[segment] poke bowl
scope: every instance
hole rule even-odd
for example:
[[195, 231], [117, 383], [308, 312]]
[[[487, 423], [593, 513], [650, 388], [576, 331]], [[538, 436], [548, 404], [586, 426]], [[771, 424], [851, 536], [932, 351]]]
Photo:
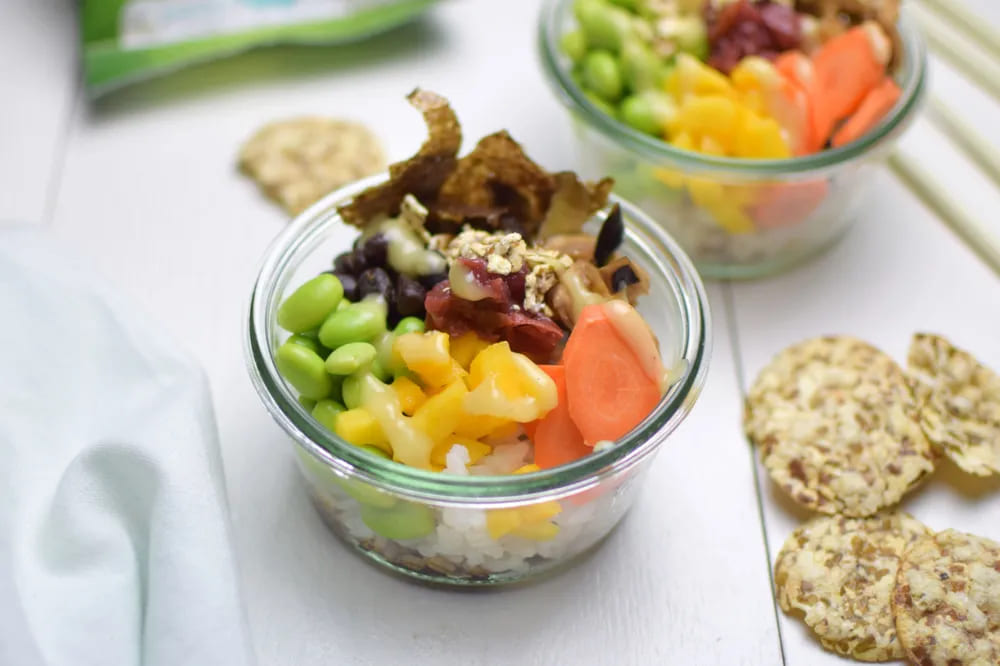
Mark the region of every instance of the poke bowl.
[[[760, 0], [544, 0], [538, 34], [541, 63], [552, 91], [569, 111], [578, 141], [578, 162], [582, 175], [607, 174], [616, 180], [615, 192], [630, 199], [668, 229], [707, 278], [746, 279], [779, 272], [823, 251], [843, 235], [865, 206], [871, 170], [917, 114], [926, 86], [925, 50], [920, 35], [892, 1], [833, 0], [829, 2]], [[820, 21], [804, 12], [830, 6], [838, 11]], [[779, 22], [799, 21], [789, 35], [773, 28]]]
[[[611, 294], [594, 284], [583, 290], [588, 303], [567, 316], [519, 294], [500, 311], [499, 296], [466, 303], [458, 283], [467, 278], [479, 288], [502, 288], [517, 271], [495, 267], [499, 254], [489, 260], [489, 277], [462, 271], [475, 263], [430, 240], [421, 248], [400, 249], [414, 229], [399, 226], [417, 210], [429, 228], [425, 193], [411, 179], [401, 205], [393, 183], [400, 183], [400, 164], [389, 171], [335, 191], [298, 216], [268, 248], [252, 291], [244, 339], [249, 373], [264, 407], [291, 439], [301, 478], [324, 523], [350, 547], [387, 569], [433, 584], [480, 586], [518, 582], [564, 566], [602, 541], [627, 512], [656, 453], [692, 408], [705, 378], [710, 351], [711, 323], [704, 289], [691, 262], [664, 229], [632, 204], [607, 193], [589, 204], [586, 219], [573, 239], [594, 239], [587, 252], [611, 255], [598, 248], [615, 228], [616, 277], [641, 275], [643, 295], [632, 304], [627, 288], [641, 286], [632, 278]], [[603, 312], [636, 312], [643, 325], [621, 338], [607, 327], [603, 341], [622, 346], [619, 356], [605, 357], [600, 345], [582, 345], [584, 320], [607, 324]], [[509, 224], [494, 234], [462, 224], [451, 243], [475, 237], [479, 247], [502, 240], [548, 262], [562, 253], [511, 237]], [[516, 334], [501, 334], [488, 327], [457, 332], [454, 319], [441, 323], [443, 294], [467, 322], [534, 322]], [[367, 203], [383, 202], [387, 191], [393, 199], [374, 227], [357, 228], [356, 212]], [[624, 340], [640, 340], [657, 362], [654, 383]], [[576, 324], [540, 346], [534, 329], [572, 316]], [[611, 404], [594, 405], [593, 388], [627, 380], [623, 393], [597, 392]], [[454, 120], [440, 106], [424, 113], [429, 123]], [[559, 279], [571, 280], [570, 265], [598, 259], [575, 259], [559, 270]], [[441, 148], [434, 128], [422, 151]], [[371, 277], [385, 273], [394, 283], [388, 287]], [[628, 423], [615, 423], [623, 412], [634, 414]], [[423, 163], [440, 165], [440, 154]], [[620, 366], [636, 365], [631, 375]], [[447, 277], [430, 275], [445, 268]], [[414, 289], [424, 300], [409, 298]]]

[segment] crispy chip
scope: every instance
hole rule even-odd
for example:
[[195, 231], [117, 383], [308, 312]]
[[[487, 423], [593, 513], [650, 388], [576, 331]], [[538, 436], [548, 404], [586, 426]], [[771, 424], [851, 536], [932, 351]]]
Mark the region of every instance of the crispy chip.
[[928, 438], [966, 472], [983, 476], [1000, 473], [1000, 376], [984, 366], [968, 353], [953, 346], [944, 338], [929, 334], [915, 334], [908, 355], [908, 373], [921, 406], [921, 425]]
[[948, 529], [935, 535], [920, 538], [904, 554], [897, 576], [892, 608], [900, 641], [912, 663], [931, 666], [984, 666], [1000, 664], [1000, 544], [985, 538]]
[[405, 194], [412, 194], [422, 201], [431, 199], [438, 189], [455, 167], [457, 154], [461, 144], [461, 129], [456, 116], [445, 98], [431, 92], [418, 89], [409, 94], [407, 100], [422, 113], [428, 129], [428, 137], [415, 156], [405, 161], [392, 164], [389, 168], [389, 181], [364, 191], [347, 204], [339, 208], [339, 212], [345, 221], [359, 227], [382, 215], [395, 214]]
[[920, 538], [931, 534], [930, 530], [907, 514], [888, 510], [867, 518], [850, 518], [843, 516], [819, 516], [798, 527], [786, 541], [775, 562], [774, 579], [778, 602], [786, 613], [800, 615], [827, 649], [864, 661], [882, 661], [902, 658], [904, 654], [898, 639], [891, 609], [891, 601], [901, 558], [906, 548]]
[[554, 175], [556, 186], [547, 213], [538, 230], [538, 238], [542, 240], [558, 234], [579, 232], [586, 221], [606, 204], [608, 196], [614, 183], [613, 179], [607, 178], [592, 184], [582, 182], [573, 172], [561, 172]]
[[527, 157], [520, 145], [510, 137], [505, 130], [483, 137], [469, 154], [460, 159], [454, 171], [440, 188], [439, 197], [441, 202], [481, 207], [506, 206], [525, 226], [526, 231], [532, 238], [547, 210], [556, 187], [556, 178]]

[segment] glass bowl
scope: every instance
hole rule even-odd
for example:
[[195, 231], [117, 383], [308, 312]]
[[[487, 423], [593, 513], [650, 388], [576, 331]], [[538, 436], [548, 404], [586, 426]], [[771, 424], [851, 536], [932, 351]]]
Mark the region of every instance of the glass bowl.
[[825, 250], [844, 234], [865, 204], [870, 166], [885, 154], [918, 112], [926, 86], [926, 57], [923, 42], [914, 26], [904, 16], [898, 27], [904, 55], [895, 77], [903, 94], [886, 117], [862, 138], [838, 148], [795, 158], [758, 160], [713, 156], [679, 149], [655, 137], [643, 134], [597, 108], [571, 78], [570, 61], [558, 49], [560, 36], [573, 27], [572, 0], [543, 0], [539, 26], [539, 48], [542, 67], [559, 100], [569, 109], [578, 141], [577, 163], [582, 176], [610, 175], [616, 179], [615, 191], [633, 201], [665, 227], [692, 258], [705, 278], [735, 279], [752, 278], [778, 272]]
[[[314, 419], [298, 401], [294, 391], [279, 374], [273, 358], [286, 334], [277, 327], [276, 311], [287, 292], [330, 266], [332, 258], [351, 246], [359, 231], [343, 222], [335, 209], [384, 177], [384, 173], [334, 192], [304, 212], [279, 235], [267, 251], [253, 289], [249, 306], [245, 346], [249, 373], [263, 404], [291, 439], [301, 476], [315, 505], [325, 522], [344, 542], [384, 567], [428, 582], [458, 585], [492, 585], [519, 581], [565, 564], [602, 540], [625, 514], [655, 453], [692, 408], [706, 374], [710, 348], [710, 318], [704, 288], [689, 259], [662, 228], [634, 206], [618, 198], [627, 230], [623, 251], [650, 274], [651, 290], [637, 305], [660, 341], [663, 359], [677, 378], [654, 411], [631, 432], [612, 446], [563, 466], [537, 472], [502, 476], [461, 476], [420, 470], [383, 459], [341, 439]], [[491, 531], [499, 525], [535, 525], [541, 515], [559, 527], [556, 533], [536, 537], [508, 534], [495, 538]]]

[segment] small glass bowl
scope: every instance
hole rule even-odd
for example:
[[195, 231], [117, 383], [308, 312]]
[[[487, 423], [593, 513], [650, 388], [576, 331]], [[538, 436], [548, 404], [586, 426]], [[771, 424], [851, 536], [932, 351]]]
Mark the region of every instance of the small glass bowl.
[[542, 66], [552, 89], [570, 112], [578, 139], [577, 163], [583, 176], [611, 175], [616, 181], [615, 191], [636, 203], [668, 229], [692, 258], [705, 278], [746, 279], [776, 273], [822, 252], [844, 234], [865, 204], [870, 166], [887, 151], [916, 115], [926, 87], [926, 60], [924, 44], [914, 25], [903, 17], [898, 27], [904, 55], [896, 77], [903, 94], [887, 116], [861, 139], [841, 147], [795, 158], [758, 160], [712, 156], [679, 149], [655, 137], [643, 134], [597, 108], [572, 79], [569, 59], [558, 50], [559, 38], [573, 27], [572, 0], [543, 0], [539, 28], [539, 47]]
[[[294, 220], [269, 247], [252, 291], [245, 342], [248, 369], [258, 394], [272, 416], [291, 438], [300, 470], [314, 504], [331, 530], [356, 550], [389, 569], [429, 582], [456, 585], [493, 585], [521, 581], [566, 563], [601, 541], [626, 513], [653, 455], [691, 409], [705, 378], [710, 350], [710, 318], [704, 288], [691, 262], [663, 229], [633, 205], [619, 199], [627, 231], [623, 251], [650, 274], [651, 290], [637, 305], [659, 339], [665, 364], [675, 369], [676, 379], [654, 411], [617, 444], [566, 465], [543, 471], [507, 476], [462, 476], [420, 470], [382, 459], [337, 437], [309, 414], [275, 368], [274, 353], [287, 334], [277, 328], [276, 311], [284, 296], [306, 280], [329, 268], [332, 258], [351, 246], [359, 231], [343, 223], [336, 208], [385, 178], [385, 174], [347, 186], [325, 197]], [[559, 527], [543, 541], [510, 534], [493, 539], [488, 526], [506, 524], [530, 525], [550, 521]]]

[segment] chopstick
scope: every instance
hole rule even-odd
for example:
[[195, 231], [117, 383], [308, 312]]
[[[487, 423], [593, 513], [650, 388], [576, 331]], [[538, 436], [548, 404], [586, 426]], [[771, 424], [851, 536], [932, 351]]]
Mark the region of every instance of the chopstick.
[[975, 40], [981, 48], [992, 52], [994, 56], [1000, 59], [1000, 30], [995, 29], [990, 22], [976, 15], [967, 8], [964, 3], [954, 0], [921, 0], [924, 6], [942, 19], [949, 22], [958, 29], [963, 31]]
[[959, 30], [946, 24], [920, 5], [914, 3], [909, 10], [915, 17], [929, 45], [934, 52], [949, 62], [983, 89], [1000, 101], [1000, 65], [998, 61], [985, 54], [970, 43]]
[[913, 160], [908, 159], [897, 151], [889, 156], [889, 164], [896, 174], [912, 192], [937, 214], [940, 219], [944, 222], [1000, 277], [1000, 241], [988, 232], [984, 223], [972, 217], [956, 198], [945, 191], [934, 176]]
[[946, 104], [938, 98], [934, 97], [929, 100], [928, 108], [929, 112], [929, 119], [951, 139], [953, 143], [1000, 187], [1000, 158], [991, 142], [977, 131], [973, 126], [958, 115]]

